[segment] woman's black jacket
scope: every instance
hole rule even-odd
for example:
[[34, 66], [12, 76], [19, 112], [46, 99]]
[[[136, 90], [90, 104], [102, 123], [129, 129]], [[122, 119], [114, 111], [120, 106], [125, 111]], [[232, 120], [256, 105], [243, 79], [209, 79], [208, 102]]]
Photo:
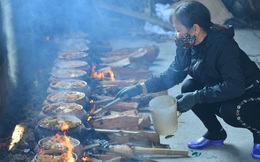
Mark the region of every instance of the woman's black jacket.
[[238, 97], [244, 94], [246, 89], [256, 80], [260, 81], [260, 71], [256, 64], [252, 61], [249, 58], [244, 51], [240, 49], [240, 48], [234, 39], [234, 29], [230, 26], [228, 29], [222, 30], [217, 30], [211, 29], [203, 41], [199, 44], [187, 50], [183, 50], [179, 48], [176, 49], [176, 54], [175, 59], [171, 64], [167, 70], [157, 75], [154, 75], [148, 79], [145, 83], [148, 92], [157, 92], [168, 89], [180, 83], [189, 75], [195, 80], [205, 87], [198, 91], [200, 99], [203, 103], [208, 103], [225, 101], [234, 98]]

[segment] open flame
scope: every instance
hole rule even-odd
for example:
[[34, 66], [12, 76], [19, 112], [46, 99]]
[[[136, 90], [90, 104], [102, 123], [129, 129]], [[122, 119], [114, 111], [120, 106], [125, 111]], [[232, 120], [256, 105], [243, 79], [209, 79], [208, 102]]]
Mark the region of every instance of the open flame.
[[45, 154], [45, 150], [41, 148], [40, 150], [39, 148], [39, 153], [41, 154]]
[[58, 134], [57, 134], [51, 138], [54, 138], [55, 139], [61, 143], [63, 149], [67, 151], [63, 153], [62, 156], [64, 158], [64, 162], [75, 162], [75, 158], [74, 160], [73, 155], [72, 153], [74, 148], [70, 141], [70, 138], [66, 135], [66, 131], [70, 128], [69, 127], [67, 123], [63, 121], [62, 123], [61, 130], [63, 131], [64, 135], [63, 137]]
[[64, 149], [68, 149], [66, 150], [68, 151], [63, 153], [64, 161], [65, 162], [72, 162], [76, 161], [74, 160], [72, 152], [74, 148], [70, 141], [70, 139], [66, 134], [66, 132], [64, 132], [64, 138], [58, 134], [55, 135], [55, 138], [62, 144], [62, 148]]
[[67, 130], [68, 132], [69, 126], [66, 122], [65, 122], [63, 120], [61, 127], [61, 131], [65, 133]]
[[12, 137], [11, 142], [9, 146], [9, 152], [15, 145], [16, 144], [22, 139], [24, 131], [25, 131], [25, 126], [24, 126], [25, 124], [23, 123], [18, 124], [16, 125], [14, 130], [12, 134]]
[[87, 121], [89, 121], [93, 118], [90, 114], [94, 112], [96, 108], [96, 105], [92, 103], [94, 103], [94, 101], [92, 100], [90, 100], [90, 103], [94, 105], [93, 106], [90, 111], [88, 115], [87, 116]]
[[115, 81], [114, 72], [110, 69], [106, 70], [108, 71], [102, 72], [96, 72], [95, 69], [96, 67], [93, 63], [92, 66], [92, 72], [91, 77], [94, 78], [104, 78], [108, 75], [106, 74], [109, 74], [111, 81]]
[[84, 152], [83, 156], [81, 160], [83, 161], [81, 162], [91, 162], [91, 158], [86, 156], [86, 152]]
[[87, 119], [87, 121], [90, 121], [93, 117], [92, 116], [88, 114]]

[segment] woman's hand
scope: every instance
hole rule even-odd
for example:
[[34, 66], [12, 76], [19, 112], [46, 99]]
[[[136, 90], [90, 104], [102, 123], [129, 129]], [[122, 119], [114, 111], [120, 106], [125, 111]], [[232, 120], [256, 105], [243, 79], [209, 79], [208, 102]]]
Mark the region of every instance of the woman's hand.
[[200, 99], [199, 101], [198, 92], [197, 91], [193, 92], [183, 93], [177, 96], [176, 95], [177, 103], [177, 110], [183, 113], [184, 112], [186, 112], [193, 108], [195, 105], [195, 104], [199, 103]]
[[126, 87], [124, 88], [119, 91], [115, 97], [115, 99], [117, 98], [121, 98], [126, 95], [130, 96], [127, 98], [128, 100], [131, 99], [131, 98], [136, 96], [142, 93], [142, 88], [140, 84], [137, 84], [132, 86]]

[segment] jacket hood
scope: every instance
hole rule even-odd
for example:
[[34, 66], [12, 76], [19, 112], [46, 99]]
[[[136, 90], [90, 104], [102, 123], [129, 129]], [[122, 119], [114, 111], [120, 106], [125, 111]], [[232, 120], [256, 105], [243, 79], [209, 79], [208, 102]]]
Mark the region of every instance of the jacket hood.
[[233, 39], [235, 34], [233, 26], [229, 25], [231, 26], [228, 26], [228, 28], [219, 30], [215, 28], [211, 28], [208, 33], [208, 43], [213, 43], [217, 40], [228, 39]]

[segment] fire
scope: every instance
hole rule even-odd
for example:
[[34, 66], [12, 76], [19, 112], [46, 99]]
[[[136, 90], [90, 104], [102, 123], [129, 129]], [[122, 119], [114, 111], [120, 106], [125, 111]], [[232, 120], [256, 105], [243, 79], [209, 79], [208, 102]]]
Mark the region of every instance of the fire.
[[105, 72], [96, 72], [95, 69], [96, 67], [93, 63], [92, 66], [92, 73], [91, 77], [94, 78], [105, 78], [108, 73], [110, 76], [111, 81], [115, 81], [114, 72], [110, 69], [109, 69]]
[[83, 161], [81, 162], [90, 162], [91, 160], [92, 159], [86, 156], [86, 152], [84, 152], [84, 154], [81, 160]]
[[67, 123], [63, 121], [62, 123], [61, 130], [63, 132], [68, 131], [69, 127]]
[[90, 104], [93, 104], [93, 106], [90, 111], [88, 115], [87, 116], [87, 121], [89, 121], [93, 118], [90, 114], [94, 112], [96, 108], [96, 105], [95, 105], [93, 100], [90, 100]]
[[39, 153], [41, 154], [45, 154], [45, 150], [43, 149], [39, 149]]
[[69, 127], [67, 123], [63, 121], [62, 123], [61, 130], [63, 131], [64, 135], [63, 137], [58, 134], [56, 134], [56, 135], [51, 138], [53, 138], [60, 142], [62, 146], [63, 149], [67, 151], [62, 154], [62, 155], [64, 159], [64, 162], [75, 162], [74, 157], [73, 159], [73, 155], [72, 153], [74, 148], [70, 141], [70, 138], [66, 135], [66, 131], [70, 128]]
[[74, 148], [70, 141], [70, 139], [66, 134], [66, 132], [64, 132], [64, 139], [58, 134], [55, 135], [55, 138], [62, 144], [62, 148], [64, 149], [68, 149], [66, 150], [68, 151], [63, 153], [64, 161], [65, 162], [73, 162], [75, 161], [73, 157], [73, 154], [72, 153]]
[[[93, 113], [96, 107], [94, 104], [93, 107], [90, 111], [90, 114]], [[88, 114], [87, 119], [87, 121], [90, 121], [93, 117], [92, 116]], [[92, 103], [93, 103], [93, 102], [92, 101]]]
[[90, 121], [93, 117], [90, 115], [88, 115], [87, 120], [88, 121]]
[[24, 123], [21, 123], [16, 125], [14, 130], [12, 134], [12, 138], [11, 142], [9, 146], [9, 151], [22, 139], [25, 129]]

